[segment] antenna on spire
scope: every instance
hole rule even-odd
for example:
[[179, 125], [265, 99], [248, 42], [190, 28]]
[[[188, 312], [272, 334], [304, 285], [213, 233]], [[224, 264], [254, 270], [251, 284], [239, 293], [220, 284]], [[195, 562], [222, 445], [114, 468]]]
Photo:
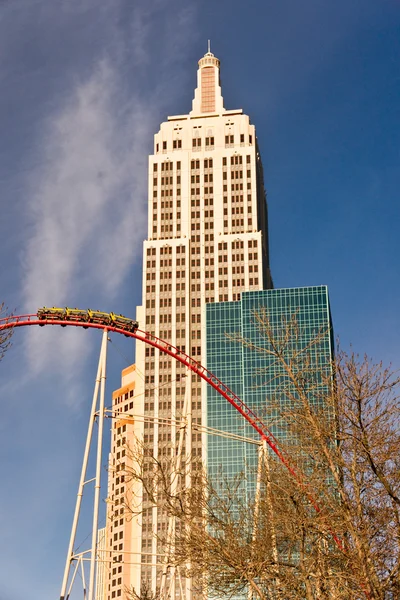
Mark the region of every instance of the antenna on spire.
[[210, 40], [208, 40], [208, 53], [210, 53]]

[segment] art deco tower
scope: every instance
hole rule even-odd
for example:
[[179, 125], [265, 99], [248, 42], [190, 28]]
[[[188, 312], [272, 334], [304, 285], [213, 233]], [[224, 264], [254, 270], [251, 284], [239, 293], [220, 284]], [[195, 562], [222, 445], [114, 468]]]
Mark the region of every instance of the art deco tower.
[[[273, 288], [269, 265], [267, 212], [262, 166], [254, 127], [242, 110], [225, 110], [220, 85], [220, 61], [209, 51], [199, 62], [196, 88], [191, 113], [167, 118], [154, 138], [154, 153], [149, 158], [148, 232], [143, 251], [143, 304], [137, 308], [138, 327], [166, 340], [206, 365], [205, 304], [240, 299], [240, 292]], [[113, 394], [114, 413], [109, 488], [109, 521], [108, 548], [114, 561], [108, 577], [106, 597], [110, 599], [125, 596], [126, 587], [134, 586], [137, 591], [142, 581], [149, 582], [154, 589], [160, 585], [160, 556], [163, 551], [157, 540], [157, 533], [167, 528], [166, 516], [148, 503], [146, 493], [142, 494], [142, 514], [132, 519], [127, 518], [122, 499], [128, 500], [129, 490], [124, 474], [129, 464], [123, 445], [134, 435], [143, 440], [147, 448], [161, 460], [170, 454], [176, 442], [186, 394], [190, 398], [189, 409], [191, 421], [198, 426], [197, 433], [189, 433], [185, 443], [185, 453], [206, 459], [206, 435], [200, 431], [207, 418], [206, 383], [185, 376], [185, 368], [153, 348], [136, 343], [136, 366], [123, 372], [122, 387]], [[191, 596], [190, 584], [172, 589], [172, 597]]]

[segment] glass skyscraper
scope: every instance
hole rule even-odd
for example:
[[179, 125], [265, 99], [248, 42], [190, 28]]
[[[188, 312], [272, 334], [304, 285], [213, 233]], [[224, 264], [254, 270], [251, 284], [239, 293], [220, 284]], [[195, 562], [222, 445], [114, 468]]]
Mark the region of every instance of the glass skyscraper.
[[[315, 378], [320, 380], [320, 384], [314, 387], [315, 398], [309, 400], [320, 403], [329, 391], [324, 375], [332, 375], [333, 335], [327, 286], [318, 286], [243, 292], [239, 301], [206, 305], [207, 368], [227, 385], [262, 419], [279, 441], [287, 442], [287, 431], [279, 419], [279, 408], [284, 408], [294, 390], [290, 390], [290, 386], [283, 367], [272, 354], [262, 351], [269, 348], [269, 341], [262, 331], [254, 316], [261, 313], [268, 318], [272, 335], [279, 337], [287, 326], [293, 330], [287, 346], [288, 357], [302, 351], [307, 352]], [[242, 472], [251, 483], [251, 475], [246, 474], [246, 469], [255, 467], [256, 447], [250, 443], [208, 434], [207, 464], [209, 476], [213, 479], [223, 474], [229, 478]], [[207, 423], [208, 427], [243, 437], [255, 439], [259, 437], [230, 404], [209, 386], [207, 394]], [[235, 335], [247, 340], [250, 344], [244, 345], [230, 337]], [[262, 350], [258, 351], [251, 348], [252, 344]]]

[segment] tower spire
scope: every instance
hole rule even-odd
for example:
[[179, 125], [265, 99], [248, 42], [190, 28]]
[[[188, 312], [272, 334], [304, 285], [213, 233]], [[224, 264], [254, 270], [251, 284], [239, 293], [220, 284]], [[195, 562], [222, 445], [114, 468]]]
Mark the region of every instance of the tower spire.
[[220, 113], [224, 111], [222, 94], [220, 84], [220, 78], [219, 74], [220, 68], [220, 63], [219, 59], [215, 57], [210, 48], [211, 46], [210, 40], [208, 40], [208, 51], [198, 62], [199, 67], [197, 81], [197, 87], [195, 91], [195, 96], [192, 107], [191, 115], [205, 113]]

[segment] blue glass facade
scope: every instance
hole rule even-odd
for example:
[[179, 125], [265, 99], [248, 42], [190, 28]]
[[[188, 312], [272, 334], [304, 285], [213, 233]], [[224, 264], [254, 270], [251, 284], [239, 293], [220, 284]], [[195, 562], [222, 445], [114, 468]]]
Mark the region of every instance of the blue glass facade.
[[[233, 390], [267, 425], [278, 440], [286, 441], [287, 433], [279, 420], [277, 406], [283, 407], [289, 401], [293, 390], [282, 365], [269, 351], [270, 343], [257, 322], [255, 314], [267, 317], [273, 334], [279, 341], [290, 322], [291, 335], [284, 348], [287, 356], [306, 354], [309, 361], [308, 372], [312, 373], [313, 381], [311, 402], [322, 403], [324, 396], [323, 374], [331, 375], [333, 352], [332, 329], [327, 286], [316, 286], [246, 292], [242, 294], [240, 301], [208, 304], [206, 308], [207, 348], [207, 368]], [[213, 480], [223, 474], [229, 478], [253, 468], [256, 460], [256, 446], [239, 440], [228, 439], [208, 434], [208, 473]], [[257, 435], [236, 410], [209, 385], [207, 396], [207, 426], [237, 435], [258, 439]], [[228, 335], [238, 335], [259, 347], [258, 351], [231, 339]]]

